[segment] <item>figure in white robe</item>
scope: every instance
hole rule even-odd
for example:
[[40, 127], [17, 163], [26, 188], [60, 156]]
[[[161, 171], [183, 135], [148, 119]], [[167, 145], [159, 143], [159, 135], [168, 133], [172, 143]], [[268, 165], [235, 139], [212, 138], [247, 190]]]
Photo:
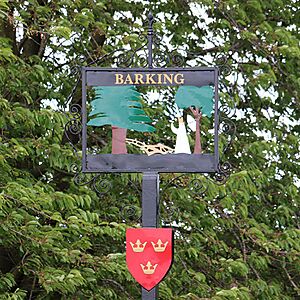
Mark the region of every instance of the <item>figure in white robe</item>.
[[173, 133], [177, 135], [175, 149], [175, 153], [184, 153], [191, 154], [191, 152], [188, 138], [186, 129], [183, 118], [179, 116], [178, 120], [179, 124], [179, 128], [176, 128], [172, 122], [171, 125], [171, 129]]

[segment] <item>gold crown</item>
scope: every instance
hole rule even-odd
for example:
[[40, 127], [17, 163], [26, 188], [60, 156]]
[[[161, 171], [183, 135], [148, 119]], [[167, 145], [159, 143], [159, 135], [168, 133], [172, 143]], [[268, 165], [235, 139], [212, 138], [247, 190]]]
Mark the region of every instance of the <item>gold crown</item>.
[[141, 243], [139, 239], [138, 239], [135, 244], [131, 242], [130, 243], [132, 247], [132, 250], [135, 252], [143, 252], [145, 247], [147, 243], [148, 242]]
[[158, 243], [151, 242], [151, 243], [153, 247], [155, 252], [164, 252], [168, 243], [168, 240], [166, 243], [162, 243], [162, 242], [160, 239], [156, 242]]
[[154, 273], [158, 264], [156, 264], [153, 266], [149, 260], [146, 265], [145, 267], [143, 264], [140, 264], [141, 267], [144, 273], [145, 274], [150, 275]]

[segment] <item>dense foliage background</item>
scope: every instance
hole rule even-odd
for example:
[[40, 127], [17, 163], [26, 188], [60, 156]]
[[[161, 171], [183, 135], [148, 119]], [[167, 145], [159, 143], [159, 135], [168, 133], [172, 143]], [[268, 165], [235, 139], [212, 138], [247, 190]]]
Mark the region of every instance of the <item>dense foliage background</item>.
[[176, 176], [172, 174], [162, 176], [161, 215], [164, 224], [173, 224], [176, 228], [175, 255], [172, 269], [160, 287], [159, 299], [250, 299], [269, 300], [300, 299], [300, 280], [299, 161], [299, 114], [300, 68], [299, 31], [300, 13], [298, 0], [208, 0], [198, 1], [176, 0], [171, 1], [87, 0], [0, 0], [0, 266], [0, 299], [140, 299], [140, 289], [126, 269], [124, 247], [125, 231], [128, 226], [136, 226], [139, 222], [123, 217], [128, 204], [140, 207], [141, 176], [137, 175], [107, 176], [113, 185], [106, 194], [100, 192], [106, 188], [99, 183], [99, 194], [89, 186], [77, 186], [73, 181], [74, 173], [70, 165], [79, 161], [64, 137], [64, 125], [67, 121], [67, 114], [59, 112], [70, 103], [80, 103], [80, 88], [68, 99], [77, 79], [76, 66], [86, 65], [101, 56], [125, 44], [133, 46], [140, 43], [134, 31], [142, 30], [145, 13], [151, 9], [157, 18], [155, 29], [167, 38], [160, 43], [162, 51], [174, 48], [188, 49], [196, 54], [194, 63], [200, 65], [218, 65], [219, 54], [225, 54], [232, 71], [230, 76], [222, 75], [222, 103], [234, 101], [238, 110], [236, 115], [237, 133], [233, 144], [224, 160], [230, 160], [235, 170], [225, 185], [218, 186], [203, 178], [209, 187], [203, 195], [186, 183], [195, 177], [182, 176], [167, 185]]

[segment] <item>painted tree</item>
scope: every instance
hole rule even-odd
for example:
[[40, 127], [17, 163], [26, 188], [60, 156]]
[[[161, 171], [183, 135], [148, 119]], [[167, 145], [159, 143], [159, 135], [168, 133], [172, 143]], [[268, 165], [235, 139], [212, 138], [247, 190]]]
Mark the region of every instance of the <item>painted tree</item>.
[[189, 108], [192, 113], [194, 118], [196, 122], [196, 130], [195, 139], [194, 154], [202, 154], [201, 136], [200, 132], [201, 128], [201, 123], [202, 115], [207, 115], [209, 118], [213, 109], [213, 91], [212, 87], [208, 86], [199, 87], [195, 86], [180, 86], [177, 91], [175, 95], [175, 101], [178, 107], [182, 109]]
[[91, 118], [87, 125], [94, 126], [112, 125], [112, 154], [122, 154], [127, 153], [126, 142], [126, 136], [127, 128], [141, 132], [154, 132], [155, 128], [147, 123], [151, 122], [151, 119], [147, 116], [142, 108], [140, 93], [137, 91], [135, 86], [121, 86], [116, 87], [106, 86], [95, 87], [95, 97], [91, 103], [92, 109], [89, 115]]

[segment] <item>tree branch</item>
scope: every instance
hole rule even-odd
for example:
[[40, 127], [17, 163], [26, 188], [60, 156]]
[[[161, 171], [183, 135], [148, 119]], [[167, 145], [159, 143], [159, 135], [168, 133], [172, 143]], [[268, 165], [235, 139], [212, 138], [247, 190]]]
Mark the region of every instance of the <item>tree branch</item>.
[[288, 279], [293, 287], [294, 287], [294, 288], [300, 295], [300, 289], [292, 279], [292, 278], [288, 272], [285, 266], [282, 266], [282, 267], [286, 274], [288, 278]]

